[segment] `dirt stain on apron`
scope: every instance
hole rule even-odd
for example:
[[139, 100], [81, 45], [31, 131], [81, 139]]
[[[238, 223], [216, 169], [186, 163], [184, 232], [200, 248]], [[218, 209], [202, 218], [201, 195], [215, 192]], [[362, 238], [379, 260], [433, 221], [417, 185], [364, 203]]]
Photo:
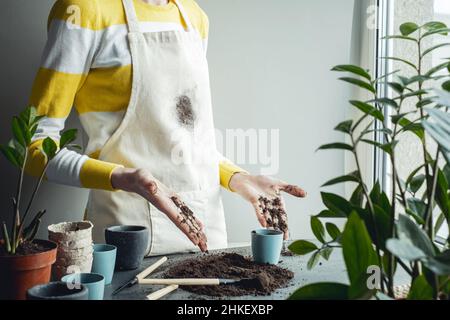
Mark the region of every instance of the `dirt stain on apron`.
[[194, 127], [195, 120], [195, 116], [192, 105], [191, 99], [186, 95], [182, 95], [177, 98], [176, 105], [176, 110], [178, 118], [179, 123], [184, 127], [191, 129], [195, 128]]

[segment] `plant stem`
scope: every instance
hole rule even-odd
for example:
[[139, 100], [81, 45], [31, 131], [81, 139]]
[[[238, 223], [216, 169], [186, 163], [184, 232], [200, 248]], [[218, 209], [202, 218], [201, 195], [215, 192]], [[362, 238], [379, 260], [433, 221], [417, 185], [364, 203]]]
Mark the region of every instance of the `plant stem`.
[[17, 186], [16, 195], [14, 205], [15, 217], [12, 226], [12, 236], [11, 243], [12, 241], [11, 253], [14, 254], [16, 253], [16, 249], [19, 243], [20, 237], [18, 230], [20, 227], [21, 220], [20, 217], [20, 204], [22, 192], [23, 183], [25, 168], [27, 162], [28, 156], [28, 150], [25, 146], [25, 153], [19, 176], [19, 180]]
[[427, 226], [427, 233], [431, 241], [434, 241], [433, 219], [433, 214], [434, 200], [436, 192], [437, 183], [439, 172], [439, 168], [438, 163], [440, 150], [438, 146], [438, 148], [436, 153], [435, 162], [433, 168], [433, 177], [431, 193], [431, 199], [428, 204], [427, 207], [425, 219], [425, 223]]
[[399, 259], [397, 259], [397, 261], [402, 268], [412, 277], [413, 276], [413, 272], [404, 262]]
[[9, 235], [7, 229], [6, 223], [4, 221], [2, 224], [4, 240], [6, 249], [6, 250], [9, 254], [11, 252], [11, 248]]
[[22, 220], [23, 220], [19, 230], [19, 234], [21, 234], [23, 230], [24, 226], [24, 223], [27, 216], [30, 211], [32, 205], [34, 201], [36, 195], [42, 183], [50, 161], [47, 161], [46, 165], [45, 165], [41, 174], [38, 181], [35, 186], [33, 192], [29, 201]]

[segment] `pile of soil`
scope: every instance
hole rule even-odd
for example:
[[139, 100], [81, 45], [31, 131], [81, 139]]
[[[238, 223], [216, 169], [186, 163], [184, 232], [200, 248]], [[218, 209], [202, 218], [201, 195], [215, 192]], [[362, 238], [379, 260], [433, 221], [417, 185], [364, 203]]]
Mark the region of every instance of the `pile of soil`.
[[[44, 252], [48, 250], [48, 248], [40, 244], [31, 242], [23, 242], [23, 243], [19, 245], [16, 251], [16, 256], [24, 256], [39, 253]], [[7, 256], [9, 255], [2, 244], [0, 247], [0, 256]]]
[[231, 296], [258, 295], [268, 295], [279, 288], [285, 287], [294, 276], [293, 272], [275, 265], [263, 265], [254, 263], [251, 259], [235, 253], [225, 253], [223, 254], [214, 254], [186, 260], [176, 265], [167, 271], [164, 275], [165, 278], [213, 278], [236, 279], [247, 279], [236, 284], [212, 286], [183, 286], [182, 288], [187, 291], [198, 294], [218, 297]]

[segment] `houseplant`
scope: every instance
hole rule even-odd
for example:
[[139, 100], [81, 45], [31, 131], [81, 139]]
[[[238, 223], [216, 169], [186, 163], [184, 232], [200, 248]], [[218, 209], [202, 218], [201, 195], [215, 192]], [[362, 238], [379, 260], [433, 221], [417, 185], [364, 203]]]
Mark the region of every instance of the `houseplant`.
[[32, 138], [42, 117], [37, 115], [35, 107], [28, 107], [18, 116], [13, 117], [12, 124], [13, 139], [6, 145], [0, 146], [0, 150], [12, 165], [19, 169], [19, 174], [15, 196], [12, 199], [13, 209], [12, 214], [13, 219], [10, 228], [4, 221], [1, 227], [3, 236], [0, 245], [0, 298], [7, 299], [24, 299], [26, 290], [35, 285], [48, 282], [50, 279], [51, 265], [55, 262], [57, 246], [54, 242], [34, 239], [39, 227], [42, 217], [46, 210], [39, 211], [31, 218], [30, 216], [33, 204], [40, 186], [44, 180], [49, 161], [55, 157], [63, 147], [78, 147], [72, 144], [76, 137], [76, 129], [70, 129], [61, 134], [60, 149], [52, 138], [46, 138], [39, 149], [45, 157], [47, 163], [42, 171], [30, 196], [29, 201], [23, 204], [23, 184], [26, 164], [30, 153], [36, 150], [30, 150]]
[[[450, 227], [450, 115], [447, 111], [450, 106], [450, 63], [446, 61], [425, 71], [423, 60], [432, 52], [450, 44], [444, 43], [426, 47], [425, 42], [433, 36], [446, 37], [450, 31], [444, 23], [430, 22], [420, 26], [411, 22], [400, 25], [400, 34], [390, 36], [385, 40], [406, 41], [413, 44], [417, 51], [418, 61], [414, 62], [398, 57], [383, 57], [403, 64], [415, 71], [412, 77], [403, 76], [396, 72], [374, 79], [369, 72], [358, 66], [352, 65], [338, 65], [331, 70], [351, 74], [339, 79], [359, 88], [367, 94], [367, 101], [351, 100], [350, 104], [362, 112], [357, 121], [349, 120], [338, 124], [334, 129], [346, 135], [348, 143], [334, 143], [321, 146], [319, 150], [338, 149], [352, 154], [356, 168], [354, 172], [328, 181], [322, 186], [329, 186], [341, 183], [355, 183], [355, 190], [349, 199], [327, 192], [322, 192], [322, 200], [327, 209], [311, 217], [311, 228], [319, 244], [301, 239], [290, 244], [290, 250], [299, 255], [311, 254], [307, 264], [311, 270], [320, 259], [328, 259], [335, 248], [341, 248], [347, 271], [349, 283], [313, 283], [300, 288], [292, 294], [291, 299], [342, 299], [395, 298], [395, 273], [401, 269], [410, 277], [409, 299], [448, 299], [450, 295], [450, 260], [449, 239], [445, 239], [445, 243], [438, 246], [435, 241], [436, 232], [443, 226]], [[392, 168], [390, 192], [386, 193], [377, 181], [372, 187], [363, 178], [360, 162], [361, 155], [358, 148], [360, 144], [373, 145], [386, 155]], [[423, 160], [421, 165], [410, 173], [406, 180], [402, 180], [398, 172], [397, 154], [401, 143], [400, 137], [406, 134], [413, 134], [420, 143]], [[380, 95], [380, 84], [387, 84], [393, 93], [390, 97]], [[332, 219], [344, 219], [346, 224], [341, 231]], [[405, 111], [405, 103], [412, 100], [415, 104], [415, 110]], [[381, 135], [382, 141], [375, 139], [375, 131]]]

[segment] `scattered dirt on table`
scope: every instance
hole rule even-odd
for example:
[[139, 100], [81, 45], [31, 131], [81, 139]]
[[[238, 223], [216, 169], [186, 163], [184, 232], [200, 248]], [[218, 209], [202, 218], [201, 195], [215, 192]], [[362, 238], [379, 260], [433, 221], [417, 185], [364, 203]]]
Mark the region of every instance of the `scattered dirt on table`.
[[232, 296], [257, 295], [268, 295], [278, 289], [286, 286], [294, 275], [292, 271], [273, 265], [263, 265], [254, 263], [251, 259], [235, 253], [224, 253], [222, 254], [214, 254], [186, 260], [174, 266], [164, 274], [164, 278], [213, 278], [236, 279], [247, 279], [236, 284], [221, 285], [215, 286], [183, 286], [182, 288], [188, 291], [196, 294], [219, 297]]

